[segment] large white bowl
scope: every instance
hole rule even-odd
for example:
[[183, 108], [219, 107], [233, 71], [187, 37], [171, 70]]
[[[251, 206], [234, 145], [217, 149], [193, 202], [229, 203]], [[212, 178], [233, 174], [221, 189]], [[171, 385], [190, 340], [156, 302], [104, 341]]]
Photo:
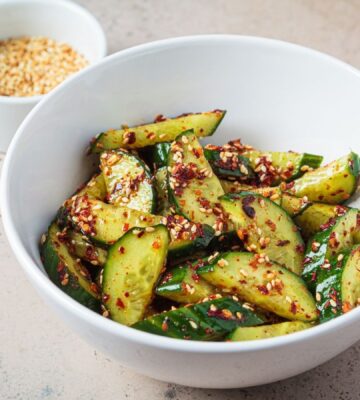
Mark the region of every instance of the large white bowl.
[[169, 339], [134, 330], [101, 317], [77, 303], [52, 284], [45, 274], [39, 257], [38, 242], [41, 233], [46, 229], [58, 206], [89, 174], [89, 162], [83, 152], [93, 134], [122, 123], [137, 124], [150, 120], [159, 113], [171, 116], [185, 112], [224, 108], [229, 112], [211, 141], [219, 143], [241, 136], [245, 142], [262, 148], [284, 150], [293, 149], [324, 154], [329, 159], [348, 153], [349, 149], [360, 150], [360, 75], [357, 70], [326, 55], [294, 45], [267, 39], [235, 36], [202, 36], [173, 39], [142, 45], [111, 56], [66, 82], [43, 100], [29, 115], [19, 129], [6, 157], [2, 178], [2, 212], [6, 233], [15, 254], [35, 288], [48, 304], [75, 330], [95, 346], [123, 364], [141, 373], [161, 380], [198, 387], [223, 388], [241, 387], [266, 383], [296, 375], [327, 361], [347, 348], [360, 338], [360, 308], [330, 322], [306, 331], [279, 338], [240, 343], [204, 343]]
[[[0, 0], [0, 40], [11, 37], [26, 36], [45, 36], [61, 42], [67, 43], [86, 57], [91, 65], [106, 55], [106, 40], [105, 35], [98, 21], [84, 8], [68, 0]], [[27, 97], [16, 97], [0, 96], [0, 151], [6, 151], [12, 138], [20, 124], [29, 112], [44, 96], [40, 95]]]

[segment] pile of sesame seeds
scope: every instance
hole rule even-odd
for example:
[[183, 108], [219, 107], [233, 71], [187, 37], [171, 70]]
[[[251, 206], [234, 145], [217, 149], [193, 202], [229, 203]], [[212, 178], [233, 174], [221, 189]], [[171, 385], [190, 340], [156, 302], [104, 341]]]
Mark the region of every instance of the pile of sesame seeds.
[[47, 93], [71, 75], [86, 67], [89, 63], [86, 59], [67, 44], [58, 42], [46, 37], [25, 37], [11, 38], [0, 41], [0, 96], [6, 96], [27, 97], [29, 96], [42, 95]]

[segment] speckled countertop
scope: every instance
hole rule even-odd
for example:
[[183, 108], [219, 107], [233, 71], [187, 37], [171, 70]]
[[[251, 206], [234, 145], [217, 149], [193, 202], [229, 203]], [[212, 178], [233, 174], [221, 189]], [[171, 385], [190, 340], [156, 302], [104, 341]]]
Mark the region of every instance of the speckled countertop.
[[[21, 399], [111, 400], [116, 399], [143, 400], [190, 400], [295, 399], [360, 399], [360, 343], [321, 367], [294, 378], [266, 386], [237, 390], [200, 390], [163, 383], [135, 374], [97, 352], [64, 325], [40, 299], [28, 282], [10, 250], [1, 227], [0, 238], [0, 400]], [[109, 53], [137, 44], [163, 38], [184, 35], [206, 33], [227, 33], [266, 36], [286, 40], [325, 51], [360, 68], [360, 0], [117, 0], [78, 0], [99, 19], [106, 32], [109, 46]]]

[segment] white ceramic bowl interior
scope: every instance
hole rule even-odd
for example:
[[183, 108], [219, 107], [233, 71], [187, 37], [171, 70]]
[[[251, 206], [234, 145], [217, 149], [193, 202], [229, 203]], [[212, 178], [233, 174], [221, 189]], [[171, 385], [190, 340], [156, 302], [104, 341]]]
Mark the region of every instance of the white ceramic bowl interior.
[[267, 39], [232, 36], [202, 36], [166, 40], [135, 47], [109, 57], [64, 83], [32, 111], [19, 129], [7, 155], [2, 176], [2, 211], [6, 233], [16, 256], [34, 286], [49, 305], [53, 307], [70, 326], [95, 346], [130, 368], [157, 379], [191, 386], [221, 388], [240, 387], [261, 384], [290, 377], [323, 363], [347, 348], [360, 338], [360, 308], [335, 320], [309, 330], [278, 338], [242, 343], [204, 343], [176, 340], [155, 336], [120, 325], [91, 312], [67, 296], [51, 283], [44, 273], [39, 256], [38, 241], [41, 233], [45, 231], [59, 205], [89, 174], [90, 162], [85, 156], [84, 151], [91, 137], [104, 129], [118, 127], [124, 122], [131, 125], [151, 121], [159, 112], [171, 117], [184, 112], [222, 108], [229, 111], [211, 142], [220, 144], [240, 136], [244, 142], [264, 149], [277, 150], [293, 149], [323, 154], [329, 160], [360, 148], [360, 112], [360, 75], [357, 70], [330, 57], [302, 47]]
[[[88, 11], [69, 0], [0, 0], [0, 40], [10, 37], [27, 36], [45, 36], [69, 44], [87, 58], [90, 63], [94, 63], [106, 55], [106, 41], [104, 33], [98, 22]], [[5, 151], [18, 127], [29, 111], [40, 101], [43, 96], [23, 97], [12, 97], [0, 96], [0, 151]]]

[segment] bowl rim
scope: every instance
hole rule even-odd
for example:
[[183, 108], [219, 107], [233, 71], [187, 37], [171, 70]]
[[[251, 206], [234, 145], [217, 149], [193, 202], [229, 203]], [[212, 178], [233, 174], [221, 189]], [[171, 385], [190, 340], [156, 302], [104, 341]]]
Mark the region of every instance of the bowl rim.
[[132, 343], [155, 348], [187, 353], [211, 354], [240, 353], [255, 352], [304, 342], [334, 331], [341, 327], [345, 328], [352, 325], [355, 321], [360, 319], [360, 307], [349, 312], [324, 324], [318, 325], [306, 330], [279, 337], [242, 342], [209, 342], [189, 341], [164, 337], [144, 332], [122, 325], [104, 317], [88, 309], [70, 297], [54, 284], [49, 279], [39, 268], [27, 251], [22, 243], [12, 218], [11, 203], [9, 196], [10, 174], [12, 162], [17, 150], [17, 143], [26, 130], [28, 124], [44, 106], [49, 99], [59, 95], [73, 85], [74, 81], [85, 75], [90, 74], [93, 69], [99, 69], [115, 60], [120, 59], [126, 60], [134, 55], [138, 56], [152, 50], [165, 50], [183, 46], [208, 44], [216, 42], [217, 44], [234, 42], [253, 44], [260, 44], [302, 53], [321, 59], [353, 74], [355, 78], [360, 79], [360, 71], [350, 65], [331, 56], [312, 49], [295, 44], [278, 40], [252, 36], [228, 35], [217, 35], [203, 35], [185, 36], [155, 41], [125, 49], [109, 56], [81, 71], [68, 79], [48, 94], [27, 116], [18, 129], [11, 143], [2, 168], [0, 198], [4, 229], [10, 245], [16, 258], [30, 279], [34, 282], [37, 289], [43, 293], [42, 298], [48, 298], [60, 308], [79, 319], [95, 328]]
[[[99, 55], [95, 61], [89, 64], [89, 66], [93, 65], [106, 56], [107, 52], [107, 42], [105, 33], [99, 22], [92, 13], [80, 5], [72, 1], [66, 0], [54, 0], [50, 1], [46, 0], [0, 0], [0, 11], [2, 7], [11, 7], [26, 4], [35, 4], [46, 7], [60, 6], [73, 12], [80, 17], [88, 20], [99, 39]], [[0, 95], [0, 104], [19, 104], [24, 105], [37, 103], [51, 92], [42, 95], [28, 96], [4, 96]], [[87, 67], [82, 69], [89, 68]]]

